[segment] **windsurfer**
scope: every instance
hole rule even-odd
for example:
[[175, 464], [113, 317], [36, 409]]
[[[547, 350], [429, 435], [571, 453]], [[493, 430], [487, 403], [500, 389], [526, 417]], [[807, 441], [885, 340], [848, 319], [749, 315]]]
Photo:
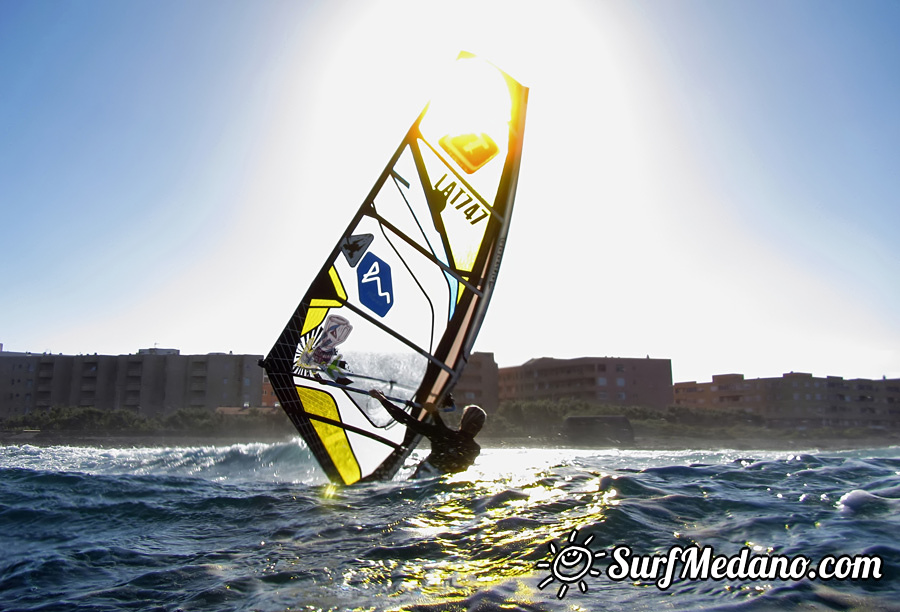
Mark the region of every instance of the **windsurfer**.
[[433, 418], [433, 423], [419, 421], [389, 401], [381, 391], [372, 388], [368, 394], [378, 400], [394, 419], [401, 422], [414, 431], [428, 438], [431, 443], [431, 453], [417, 468], [412, 478], [425, 478], [464, 471], [473, 464], [480, 453], [480, 446], [474, 439], [483, 426], [487, 416], [482, 408], [474, 405], [465, 406], [458, 430], [453, 430], [444, 423], [435, 404], [427, 404], [423, 407]]

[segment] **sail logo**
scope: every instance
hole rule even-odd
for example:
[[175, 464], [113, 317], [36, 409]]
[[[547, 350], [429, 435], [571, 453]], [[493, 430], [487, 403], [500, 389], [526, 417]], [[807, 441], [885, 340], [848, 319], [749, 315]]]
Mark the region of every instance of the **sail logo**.
[[469, 133], [452, 136], [448, 134], [439, 139], [439, 144], [467, 174], [472, 174], [485, 165], [495, 157], [499, 151], [499, 147], [487, 133]]
[[381, 317], [385, 316], [394, 304], [391, 271], [390, 265], [368, 251], [360, 262], [357, 268], [359, 299], [362, 304]]
[[445, 183], [449, 176], [445, 173], [437, 182], [433, 187], [434, 192], [444, 199], [441, 208], [442, 211], [449, 205], [459, 211], [472, 226], [488, 217], [489, 213], [462, 185], [458, 186], [456, 182], [451, 180]]

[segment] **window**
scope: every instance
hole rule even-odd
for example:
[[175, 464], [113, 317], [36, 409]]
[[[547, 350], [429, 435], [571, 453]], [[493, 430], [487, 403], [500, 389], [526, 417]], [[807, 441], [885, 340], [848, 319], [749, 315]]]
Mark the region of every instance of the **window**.
[[616, 385], [619, 387], [624, 387], [625, 385], [625, 379], [620, 377], [618, 378], [616, 378]]
[[605, 386], [607, 385], [607, 381], [606, 377], [597, 377], [597, 381], [596, 382], [597, 386]]

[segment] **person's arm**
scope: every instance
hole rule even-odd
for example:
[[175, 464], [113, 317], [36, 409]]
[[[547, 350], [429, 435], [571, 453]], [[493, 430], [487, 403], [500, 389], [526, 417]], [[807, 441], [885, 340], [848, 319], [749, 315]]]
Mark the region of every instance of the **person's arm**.
[[434, 403], [426, 403], [422, 408], [429, 414], [430, 414], [434, 422], [434, 426], [439, 430], [444, 432], [451, 431], [444, 422], [440, 415], [440, 411]]
[[[373, 389], [369, 391], [369, 395], [379, 400], [382, 405], [395, 420], [402, 423], [417, 433], [430, 438], [440, 434], [440, 430], [434, 425], [417, 420], [405, 411], [389, 401], [381, 391]], [[425, 410], [428, 411], [427, 405]]]

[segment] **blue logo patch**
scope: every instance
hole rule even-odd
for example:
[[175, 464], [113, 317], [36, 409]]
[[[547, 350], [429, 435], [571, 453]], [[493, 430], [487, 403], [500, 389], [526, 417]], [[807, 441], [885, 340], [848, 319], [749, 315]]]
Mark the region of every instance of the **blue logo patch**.
[[381, 317], [384, 317], [393, 305], [393, 292], [390, 266], [371, 252], [367, 252], [357, 267], [359, 297], [362, 304]]

